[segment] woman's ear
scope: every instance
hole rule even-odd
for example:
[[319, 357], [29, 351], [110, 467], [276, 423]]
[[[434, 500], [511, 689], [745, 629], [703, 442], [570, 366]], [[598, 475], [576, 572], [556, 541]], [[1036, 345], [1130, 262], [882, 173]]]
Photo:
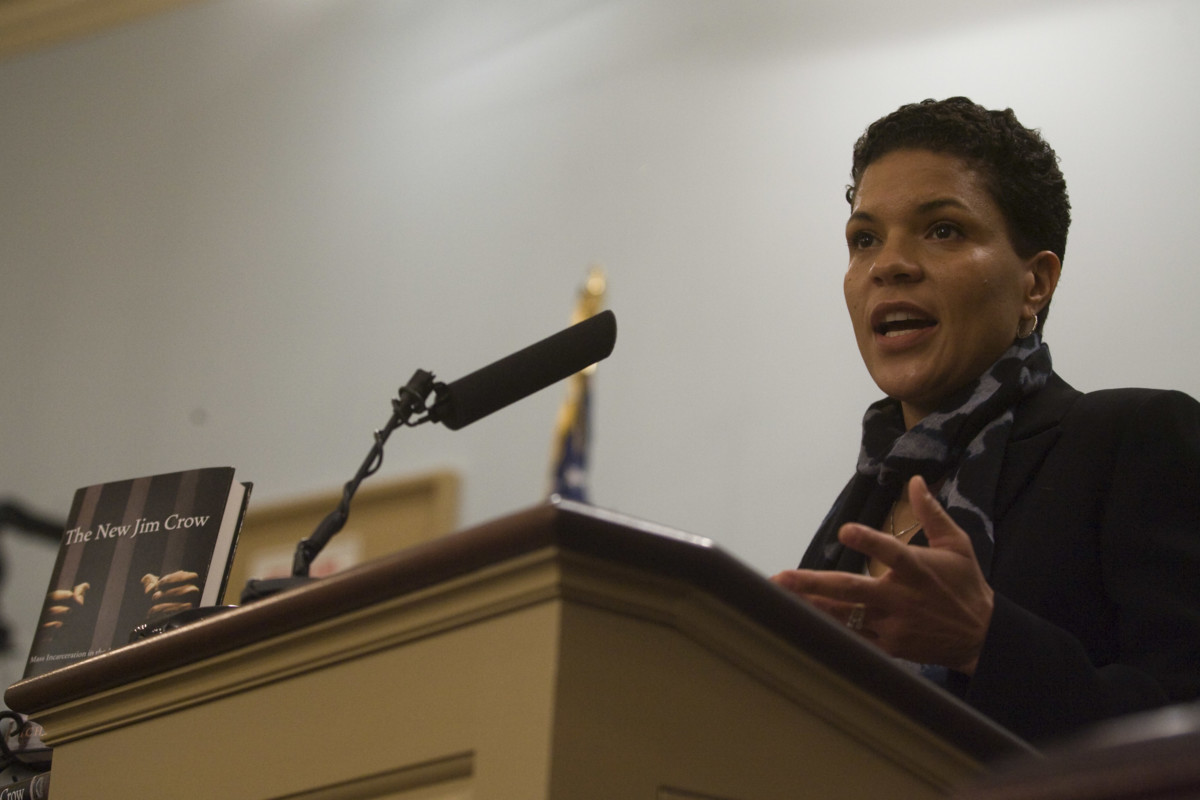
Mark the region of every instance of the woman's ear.
[[1050, 301], [1061, 275], [1061, 261], [1057, 255], [1051, 251], [1046, 250], [1035, 254], [1027, 263], [1030, 278], [1025, 297], [1027, 316], [1031, 317], [1040, 312]]

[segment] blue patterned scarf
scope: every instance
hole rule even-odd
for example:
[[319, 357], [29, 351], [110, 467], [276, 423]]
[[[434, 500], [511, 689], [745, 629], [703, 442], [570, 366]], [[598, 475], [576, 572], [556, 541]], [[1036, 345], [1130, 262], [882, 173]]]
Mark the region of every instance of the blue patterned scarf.
[[889, 506], [913, 475], [921, 474], [932, 488], [938, 485], [937, 498], [955, 521], [970, 537], [985, 576], [989, 571], [994, 542], [993, 509], [994, 493], [1014, 416], [1013, 409], [1023, 398], [1044, 386], [1052, 372], [1049, 349], [1036, 334], [1016, 341], [986, 373], [950, 397], [943, 406], [906, 432], [899, 401], [887, 398], [871, 405], [864, 416], [862, 445], [856, 472], [863, 478], [873, 478], [882, 492], [872, 493], [887, 499]]

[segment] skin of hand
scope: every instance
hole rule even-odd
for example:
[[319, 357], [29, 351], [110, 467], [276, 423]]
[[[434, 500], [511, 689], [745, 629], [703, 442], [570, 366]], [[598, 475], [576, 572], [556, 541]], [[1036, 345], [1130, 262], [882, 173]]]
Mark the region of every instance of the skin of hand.
[[76, 585], [70, 589], [55, 590], [48, 593], [48, 598], [53, 604], [48, 608], [49, 618], [41, 624], [40, 629], [49, 631], [61, 628], [77, 616], [76, 611], [84, 606], [86, 593], [90, 588], [90, 584], [86, 582]]
[[197, 583], [199, 577], [197, 573], [182, 570], [178, 570], [160, 577], [152, 574], [145, 574], [141, 580], [145, 594], [149, 595], [153, 604], [147, 614], [147, 619], [152, 620], [194, 607], [199, 597], [201, 590]]
[[775, 575], [771, 580], [845, 624], [858, 603], [866, 607], [860, 634], [889, 655], [920, 663], [938, 664], [969, 675], [974, 673], [984, 643], [994, 607], [994, 594], [983, 576], [967, 534], [947, 514], [918, 475], [907, 484], [911, 504], [929, 542], [929, 547], [911, 547], [888, 534], [856, 523], [845, 524], [839, 531], [839, 539], [844, 545], [884, 564], [888, 569], [879, 578], [836, 571], [788, 570]]

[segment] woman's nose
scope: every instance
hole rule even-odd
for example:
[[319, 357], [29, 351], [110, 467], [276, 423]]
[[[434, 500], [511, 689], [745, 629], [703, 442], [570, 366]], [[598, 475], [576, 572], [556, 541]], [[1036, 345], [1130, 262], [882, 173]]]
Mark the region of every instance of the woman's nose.
[[890, 237], [876, 253], [876, 257], [869, 271], [871, 279], [878, 284], [888, 284], [920, 281], [924, 273], [914, 250], [902, 237]]

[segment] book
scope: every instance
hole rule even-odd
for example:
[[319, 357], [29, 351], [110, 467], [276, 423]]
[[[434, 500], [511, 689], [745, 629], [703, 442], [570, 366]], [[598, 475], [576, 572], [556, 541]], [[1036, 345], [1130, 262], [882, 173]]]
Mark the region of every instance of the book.
[[218, 605], [223, 594], [252, 485], [235, 481], [233, 467], [213, 467], [99, 484], [79, 489], [75, 494], [24, 673], [25, 679], [95, 656], [127, 643], [133, 629], [193, 608]]
[[49, 796], [50, 773], [46, 772], [9, 783], [0, 783], [0, 800], [47, 800]]

